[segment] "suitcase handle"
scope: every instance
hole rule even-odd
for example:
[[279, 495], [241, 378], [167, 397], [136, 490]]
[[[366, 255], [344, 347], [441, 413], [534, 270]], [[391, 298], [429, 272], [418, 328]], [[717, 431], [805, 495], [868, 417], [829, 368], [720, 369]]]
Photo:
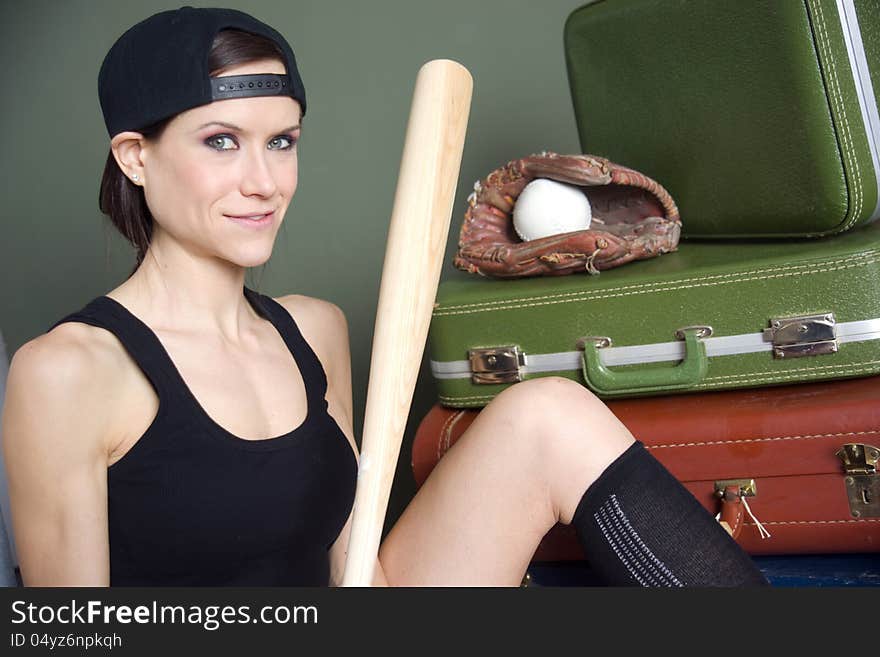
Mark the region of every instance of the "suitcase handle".
[[635, 393], [660, 392], [691, 388], [705, 377], [708, 367], [708, 360], [704, 344], [701, 339], [705, 334], [705, 327], [689, 327], [678, 330], [685, 340], [685, 358], [675, 367], [659, 367], [644, 369], [633, 369], [622, 371], [613, 371], [601, 362], [599, 350], [607, 342], [585, 340], [582, 370], [587, 386], [599, 395], [616, 396]]

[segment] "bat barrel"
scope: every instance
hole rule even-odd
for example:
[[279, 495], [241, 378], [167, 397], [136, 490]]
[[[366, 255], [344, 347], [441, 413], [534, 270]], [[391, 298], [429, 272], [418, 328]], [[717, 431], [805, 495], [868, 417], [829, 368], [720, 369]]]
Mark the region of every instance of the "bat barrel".
[[440, 59], [425, 63], [417, 74], [389, 227], [375, 323], [356, 492], [343, 586], [367, 586], [371, 584], [391, 487], [423, 352], [442, 266], [460, 168], [472, 91], [472, 77], [465, 67], [455, 61]]

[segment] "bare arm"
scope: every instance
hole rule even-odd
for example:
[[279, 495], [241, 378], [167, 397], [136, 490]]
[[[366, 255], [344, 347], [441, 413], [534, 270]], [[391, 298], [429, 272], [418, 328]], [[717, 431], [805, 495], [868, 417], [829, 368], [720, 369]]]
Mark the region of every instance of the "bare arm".
[[[344, 314], [340, 308], [329, 302], [292, 295], [279, 300], [294, 317], [307, 340], [316, 352], [326, 372], [328, 381], [328, 410], [348, 439], [356, 458], [358, 454], [356, 443], [354, 439], [350, 349], [348, 327]], [[332, 586], [338, 586], [342, 581], [345, 565], [352, 520], [351, 514], [330, 550], [330, 581]], [[377, 558], [373, 586], [388, 586], [380, 563]]]
[[104, 440], [107, 413], [102, 409], [105, 401], [98, 393], [96, 371], [101, 369], [93, 349], [78, 339], [77, 329], [58, 330], [33, 340], [17, 351], [11, 363], [3, 414], [3, 447], [8, 474], [13, 527], [24, 585], [29, 586], [105, 586], [109, 584], [109, 551], [107, 523], [107, 453]]

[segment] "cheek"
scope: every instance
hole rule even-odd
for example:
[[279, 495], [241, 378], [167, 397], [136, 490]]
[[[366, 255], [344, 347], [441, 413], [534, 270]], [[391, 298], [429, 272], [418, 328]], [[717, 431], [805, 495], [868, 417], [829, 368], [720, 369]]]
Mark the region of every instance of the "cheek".
[[290, 161], [283, 163], [277, 179], [279, 182], [279, 190], [285, 198], [290, 199], [296, 191], [298, 184], [298, 159], [295, 152]]
[[165, 217], [203, 211], [223, 195], [228, 187], [229, 170], [222, 167], [213, 167], [206, 163], [203, 158], [185, 157], [164, 158], [161, 162], [155, 162], [152, 170], [146, 172], [149, 181], [146, 190], [148, 203], [155, 217], [159, 220]]

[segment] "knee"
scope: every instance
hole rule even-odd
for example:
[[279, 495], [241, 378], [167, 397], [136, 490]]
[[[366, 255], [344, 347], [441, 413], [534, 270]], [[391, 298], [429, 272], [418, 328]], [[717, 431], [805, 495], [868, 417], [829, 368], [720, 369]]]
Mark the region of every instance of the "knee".
[[583, 492], [615, 458], [634, 442], [633, 436], [604, 403], [584, 386], [574, 381], [560, 377], [543, 377], [522, 382], [510, 387], [496, 397], [484, 410], [491, 435], [504, 442], [504, 453], [528, 463], [529, 476], [540, 482], [556, 517], [568, 523]]
[[602, 400], [578, 382], [555, 376], [527, 380], [512, 386], [499, 395], [493, 403], [499, 406], [498, 410], [510, 423], [518, 428], [520, 435], [530, 436], [550, 460], [567, 460], [573, 453], [594, 452], [603, 454], [622, 450], [633, 441], [632, 435]]
[[492, 404], [504, 406], [506, 411], [516, 416], [524, 423], [536, 422], [536, 429], [553, 429], [555, 424], [561, 422], [568, 426], [573, 422], [581, 421], [589, 423], [589, 417], [610, 412], [607, 407], [599, 398], [583, 385], [566, 378], [555, 376], [548, 376], [524, 381], [511, 386], [496, 397]]

